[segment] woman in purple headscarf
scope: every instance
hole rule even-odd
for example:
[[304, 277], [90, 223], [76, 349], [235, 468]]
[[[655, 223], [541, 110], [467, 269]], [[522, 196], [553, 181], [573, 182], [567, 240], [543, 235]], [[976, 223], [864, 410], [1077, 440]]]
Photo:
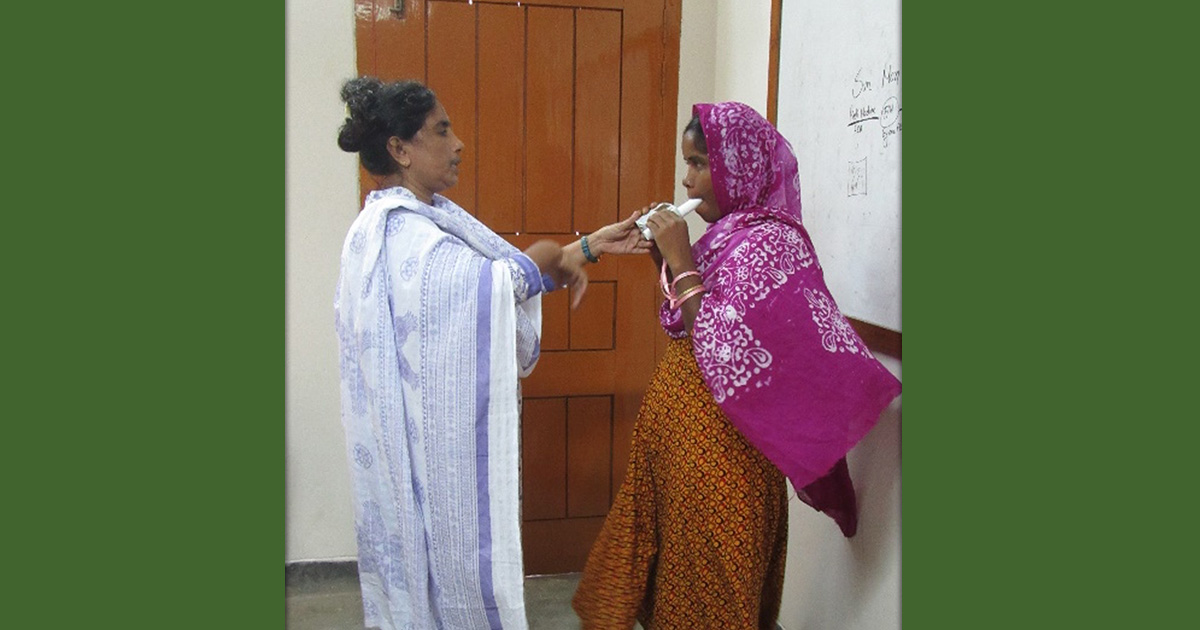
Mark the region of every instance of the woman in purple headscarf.
[[635, 426], [628, 473], [591, 552], [573, 604], [585, 628], [630, 628], [637, 619], [649, 630], [683, 628], [774, 629], [780, 606], [787, 535], [786, 476], [802, 501], [833, 518], [847, 538], [857, 531], [857, 506], [844, 456], [876, 423], [883, 409], [900, 393], [901, 385], [873, 356], [842, 315], [825, 284], [822, 269], [801, 219], [798, 165], [790, 145], [769, 122], [743, 103], [697, 104], [682, 137], [682, 153], [689, 169], [683, 182], [690, 198], [703, 200], [696, 212], [711, 225], [693, 247], [689, 242], [686, 222], [672, 212], [656, 213], [649, 218], [665, 296], [659, 319], [672, 340], [649, 386]]

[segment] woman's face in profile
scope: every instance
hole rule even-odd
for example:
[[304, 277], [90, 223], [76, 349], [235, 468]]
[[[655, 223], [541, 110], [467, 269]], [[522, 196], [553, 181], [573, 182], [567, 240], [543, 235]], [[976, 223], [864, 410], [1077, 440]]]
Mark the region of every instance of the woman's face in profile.
[[458, 165], [461, 161], [461, 152], [464, 146], [454, 133], [447, 112], [439, 101], [426, 118], [424, 125], [411, 140], [406, 148], [411, 160], [406, 173], [407, 178], [431, 193], [438, 193], [455, 185], [458, 179]]
[[690, 132], [683, 134], [681, 146], [682, 155], [687, 165], [687, 172], [682, 182], [690, 199], [702, 199], [703, 203], [694, 211], [708, 223], [715, 223], [723, 214], [717, 204], [711, 181], [708, 157], [706, 153], [702, 153], [698, 150], [694, 141], [694, 134]]

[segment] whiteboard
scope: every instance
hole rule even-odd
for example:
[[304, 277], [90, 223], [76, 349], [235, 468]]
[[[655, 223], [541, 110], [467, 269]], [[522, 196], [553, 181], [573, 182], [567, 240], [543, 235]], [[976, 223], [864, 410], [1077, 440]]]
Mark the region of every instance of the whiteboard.
[[827, 285], [846, 316], [901, 332], [901, 137], [900, 0], [783, 0], [781, 12], [777, 126], [796, 151], [801, 181], [802, 215], [824, 270]]

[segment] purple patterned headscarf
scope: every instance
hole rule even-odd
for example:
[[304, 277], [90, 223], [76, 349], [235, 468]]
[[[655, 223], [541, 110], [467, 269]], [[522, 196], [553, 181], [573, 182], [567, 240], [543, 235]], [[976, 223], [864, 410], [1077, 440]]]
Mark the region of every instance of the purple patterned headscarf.
[[[708, 152], [711, 178], [718, 206], [726, 212], [693, 246], [693, 256], [707, 288], [692, 329], [693, 349], [706, 383], [720, 406], [740, 432], [787, 476], [801, 499], [835, 519], [847, 537], [856, 531], [857, 507], [844, 455], [874, 426], [885, 407], [900, 393], [901, 383], [873, 356], [840, 311], [824, 282], [822, 269], [801, 219], [800, 185], [796, 158], [789, 143], [770, 123], [747, 105], [732, 103], [694, 105], [693, 112], [700, 120]], [[679, 311], [664, 303], [660, 320], [673, 338], [685, 335]]]

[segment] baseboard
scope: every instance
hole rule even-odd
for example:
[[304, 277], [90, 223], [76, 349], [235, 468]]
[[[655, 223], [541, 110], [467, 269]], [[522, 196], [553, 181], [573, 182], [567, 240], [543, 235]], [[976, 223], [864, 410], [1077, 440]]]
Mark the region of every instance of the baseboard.
[[873, 352], [885, 354], [902, 360], [902, 333], [873, 324], [848, 317], [849, 323], [863, 341]]
[[356, 560], [346, 560], [342, 561], [308, 561], [285, 563], [285, 586], [296, 586], [312, 582], [346, 578], [358, 578], [358, 565]]

